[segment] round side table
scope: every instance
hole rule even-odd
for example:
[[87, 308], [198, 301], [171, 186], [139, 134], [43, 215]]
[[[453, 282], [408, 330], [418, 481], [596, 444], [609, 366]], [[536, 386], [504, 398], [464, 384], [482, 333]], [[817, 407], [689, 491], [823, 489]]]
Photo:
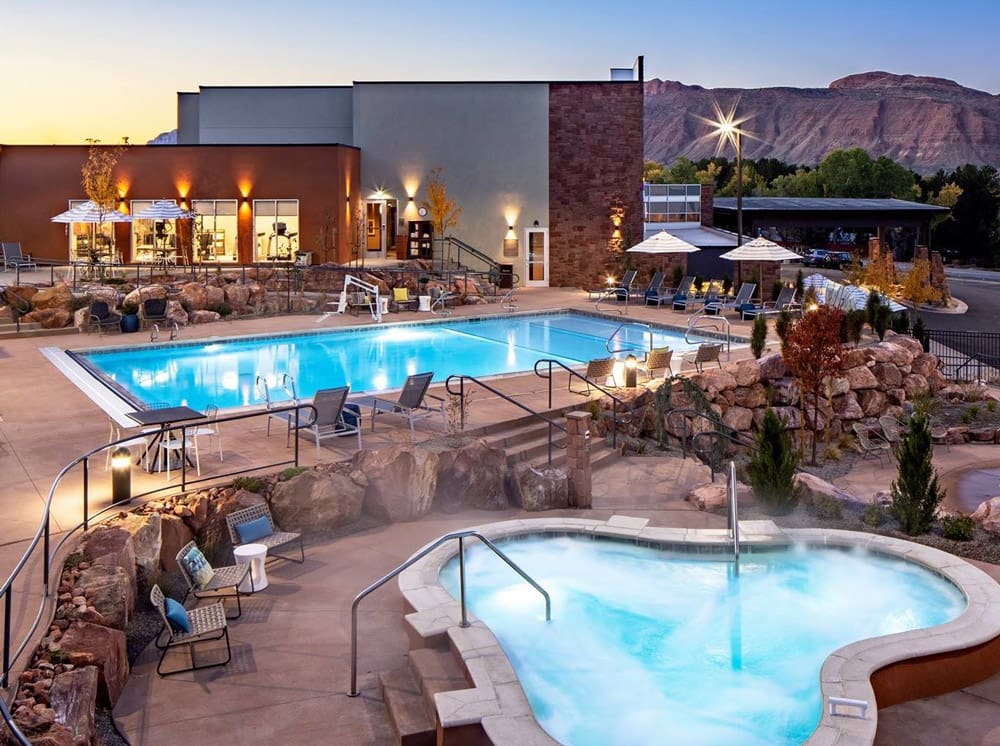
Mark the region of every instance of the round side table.
[[244, 581], [239, 585], [239, 592], [246, 593], [260, 591], [268, 587], [268, 581], [265, 570], [265, 564], [267, 549], [266, 545], [255, 543], [248, 543], [234, 548], [233, 553], [237, 565], [250, 565], [250, 573]]

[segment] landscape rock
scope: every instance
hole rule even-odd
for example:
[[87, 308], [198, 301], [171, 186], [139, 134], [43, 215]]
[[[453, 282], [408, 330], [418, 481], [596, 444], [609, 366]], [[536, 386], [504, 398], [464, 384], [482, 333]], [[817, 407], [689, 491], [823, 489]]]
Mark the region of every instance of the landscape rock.
[[782, 378], [788, 374], [788, 368], [781, 354], [776, 352], [761, 357], [757, 362], [761, 379], [765, 381], [769, 381]]
[[61, 649], [65, 657], [75, 666], [97, 666], [99, 684], [98, 695], [99, 702], [112, 707], [116, 704], [128, 678], [129, 672], [125, 634], [120, 630], [84, 622], [73, 622], [64, 633], [60, 641]]
[[867, 389], [875, 389], [879, 387], [879, 382], [871, 369], [866, 366], [858, 366], [845, 370], [843, 375], [848, 381], [852, 390], [857, 391]]
[[363, 450], [356, 453], [353, 460], [354, 469], [366, 475], [368, 483], [364, 499], [364, 511], [380, 519], [392, 522], [417, 520], [430, 509], [436, 489], [438, 459], [437, 454], [419, 446], [404, 445], [374, 450]]
[[748, 359], [737, 362], [732, 371], [737, 386], [744, 387], [751, 387], [760, 382], [761, 378], [761, 370], [760, 365], [756, 359]]
[[908, 398], [912, 399], [927, 392], [929, 388], [928, 380], [923, 375], [917, 374], [910, 374], [904, 378], [903, 384], [903, 388]]
[[217, 321], [222, 317], [217, 311], [203, 310], [193, 310], [188, 315], [188, 324], [198, 324], [209, 323]]
[[44, 309], [35, 309], [21, 317], [22, 322], [29, 323], [38, 323], [41, 327], [47, 329], [53, 329], [62, 328], [68, 325], [75, 317], [68, 309], [60, 308], [48, 308]]
[[171, 323], [176, 323], [179, 327], [186, 326], [189, 322], [189, 315], [180, 302], [176, 300], [168, 300], [166, 312], [167, 326]]
[[569, 508], [569, 485], [566, 470], [558, 467], [534, 466], [528, 463], [519, 463], [513, 469], [511, 475], [512, 501], [520, 504], [525, 511], [535, 511]]
[[99, 526], [86, 535], [83, 550], [84, 556], [92, 563], [120, 567], [128, 573], [134, 574], [136, 561], [131, 533], [123, 528], [117, 527]]
[[275, 485], [272, 490], [270, 505], [276, 523], [287, 531], [302, 532], [312, 530], [329, 530], [355, 522], [361, 517], [366, 488], [365, 483], [358, 484], [347, 471], [310, 469]]
[[179, 571], [175, 558], [177, 553], [189, 542], [193, 540], [194, 534], [180, 517], [169, 514], [161, 514], [161, 550], [159, 560], [159, 566], [162, 571], [174, 573]]
[[794, 483], [803, 491], [804, 495], [814, 500], [819, 497], [834, 499], [842, 502], [858, 504], [865, 504], [866, 501], [833, 485], [829, 482], [815, 475], [800, 471], [794, 475]]
[[794, 405], [799, 402], [800, 392], [798, 381], [794, 378], [788, 377], [789, 378], [772, 379], [771, 384], [771, 390], [772, 404], [777, 407]]
[[876, 363], [872, 368], [873, 373], [880, 384], [880, 389], [900, 387], [904, 378], [898, 366], [892, 363]]
[[866, 416], [856, 394], [852, 391], [840, 396], [834, 397], [833, 402], [833, 407], [834, 411], [841, 419], [850, 420], [857, 420]]
[[134, 610], [136, 601], [136, 591], [134, 577], [134, 569], [131, 574], [120, 567], [100, 564], [95, 564], [80, 572], [77, 584], [82, 591], [88, 605], [96, 610], [101, 616], [101, 624], [124, 631]]
[[93, 666], [85, 666], [58, 674], [54, 677], [49, 696], [49, 704], [55, 715], [55, 722], [65, 727], [71, 734], [75, 743], [90, 744], [95, 742], [96, 735], [94, 717], [98, 688], [98, 669]]
[[734, 397], [732, 403], [737, 406], [745, 407], [750, 409], [754, 409], [765, 406], [767, 402], [767, 391], [764, 385], [759, 382], [749, 387], [738, 387], [733, 392]]
[[1000, 536], [1000, 496], [995, 496], [980, 503], [976, 510], [969, 516], [981, 526], [987, 532]]
[[911, 367], [911, 373], [922, 375], [926, 377], [937, 369], [938, 363], [936, 356], [929, 353], [922, 353], [914, 358]]
[[724, 424], [733, 429], [739, 431], [749, 431], [753, 422], [753, 411], [748, 408], [737, 406], [731, 406], [724, 414], [722, 420]]
[[142, 591], [148, 590], [158, 577], [162, 542], [162, 520], [159, 513], [140, 514], [136, 513], [129, 513], [117, 524], [131, 535], [135, 561], [137, 586]]
[[444, 443], [434, 448], [438, 456], [438, 471], [434, 502], [435, 507], [446, 512], [453, 512], [469, 508], [492, 510], [505, 509], [508, 505], [505, 487], [506, 467], [506, 453], [501, 449], [492, 447], [484, 439], [466, 440], [457, 446]]
[[685, 501], [692, 503], [701, 511], [713, 513], [725, 513], [728, 503], [728, 495], [726, 483], [721, 482], [707, 483], [694, 488], [685, 496]]
[[73, 299], [71, 288], [65, 282], [57, 282], [54, 286], [47, 288], [42, 288], [38, 290], [30, 300], [34, 311], [49, 309], [59, 309], [67, 312], [67, 316], [72, 305]]

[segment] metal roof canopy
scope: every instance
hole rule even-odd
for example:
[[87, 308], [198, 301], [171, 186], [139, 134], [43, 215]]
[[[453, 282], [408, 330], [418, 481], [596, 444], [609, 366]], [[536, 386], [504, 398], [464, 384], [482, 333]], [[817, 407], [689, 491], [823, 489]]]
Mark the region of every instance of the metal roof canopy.
[[[947, 213], [950, 208], [896, 199], [816, 198], [782, 197], [743, 197], [743, 215], [754, 225], [776, 225], [818, 227], [893, 227], [907, 225], [926, 225], [936, 215]], [[736, 200], [732, 198], [716, 198], [712, 209], [716, 214], [728, 218], [736, 215]]]

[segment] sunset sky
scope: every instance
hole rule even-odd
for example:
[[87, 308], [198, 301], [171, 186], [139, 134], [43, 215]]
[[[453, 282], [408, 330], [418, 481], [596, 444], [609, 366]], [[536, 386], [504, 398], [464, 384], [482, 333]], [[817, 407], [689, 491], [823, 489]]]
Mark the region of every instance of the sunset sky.
[[694, 2], [634, 0], [630, 3], [584, 0], [509, 0], [349, 3], [338, 0], [285, 0], [281, 2], [214, 0], [121, 4], [38, 0], [5, 4], [2, 12], [3, 43], [0, 53], [0, 143], [79, 143], [90, 137], [113, 143], [125, 135], [138, 144], [176, 126], [176, 92], [207, 83], [339, 83], [357, 80], [551, 80], [606, 79], [609, 66], [630, 66], [638, 53], [646, 56], [646, 75], [709, 87], [824, 86], [843, 75], [877, 69], [943, 77], [995, 94], [1000, 91], [1000, 65], [996, 65], [996, 35], [1000, 25], [1000, 3], [990, 0], [953, 0], [945, 4], [914, 0], [846, 0], [824, 3], [778, 0]]

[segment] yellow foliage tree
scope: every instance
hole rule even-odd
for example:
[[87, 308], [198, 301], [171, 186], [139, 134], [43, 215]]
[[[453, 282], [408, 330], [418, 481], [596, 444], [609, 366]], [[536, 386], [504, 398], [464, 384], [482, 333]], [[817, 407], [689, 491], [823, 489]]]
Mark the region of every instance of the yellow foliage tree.
[[114, 170], [125, 149], [125, 146], [102, 147], [98, 145], [97, 141], [92, 141], [89, 148], [87, 160], [82, 168], [82, 185], [87, 196], [94, 203], [103, 211], [112, 212], [119, 197], [117, 184], [114, 179]]
[[426, 187], [427, 199], [420, 203], [430, 214], [434, 229], [439, 238], [444, 238], [446, 232], [451, 228], [457, 225], [463, 209], [458, 206], [456, 202], [448, 197], [447, 188], [442, 175], [443, 169], [439, 167], [431, 171], [428, 178]]
[[916, 259], [911, 270], [905, 277], [902, 286], [902, 296], [918, 306], [929, 302], [939, 302], [943, 296], [940, 290], [931, 286], [930, 281], [930, 262], [925, 259]]
[[893, 287], [894, 269], [894, 261], [891, 253], [886, 252], [869, 261], [864, 274], [864, 284], [886, 295], [890, 294]]

